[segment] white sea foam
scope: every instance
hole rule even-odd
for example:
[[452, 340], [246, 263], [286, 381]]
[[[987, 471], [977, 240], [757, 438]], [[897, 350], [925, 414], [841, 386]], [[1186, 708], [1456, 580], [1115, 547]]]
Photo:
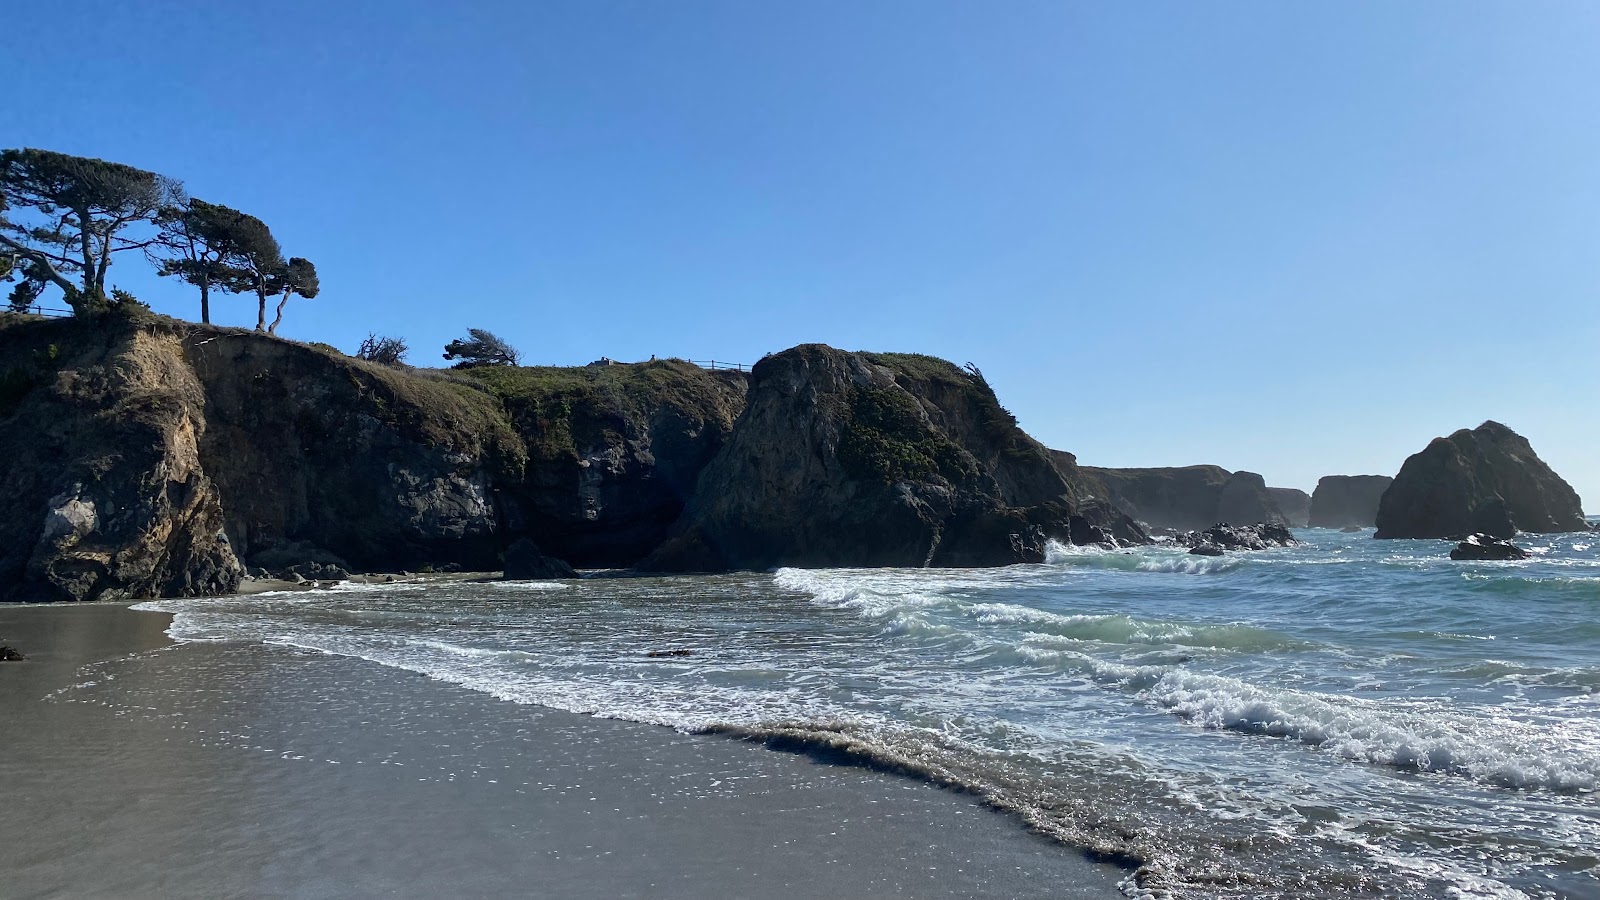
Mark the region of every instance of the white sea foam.
[[1261, 688], [1236, 678], [1175, 670], [1166, 673], [1144, 693], [1149, 700], [1203, 727], [1290, 738], [1351, 759], [1410, 770], [1468, 776], [1487, 785], [1592, 792], [1600, 783], [1600, 734], [1567, 734], [1561, 725], [1548, 722], [1531, 725], [1500, 714], [1472, 715], [1440, 704], [1411, 706], [1283, 689]]

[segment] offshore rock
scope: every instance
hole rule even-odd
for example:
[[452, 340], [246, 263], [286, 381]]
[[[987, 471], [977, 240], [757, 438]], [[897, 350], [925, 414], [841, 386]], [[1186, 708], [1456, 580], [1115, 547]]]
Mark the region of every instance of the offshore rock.
[[1449, 555], [1452, 560], [1472, 560], [1501, 561], [1526, 559], [1529, 555], [1525, 550], [1507, 541], [1484, 534], [1475, 534], [1469, 536], [1452, 549]]
[[[1276, 547], [1296, 546], [1300, 543], [1292, 534], [1287, 526], [1280, 524], [1263, 524], [1244, 526], [1233, 526], [1226, 523], [1219, 523], [1202, 531], [1179, 534], [1173, 538], [1174, 543], [1196, 549], [1209, 548], [1221, 551], [1246, 550], [1261, 550]], [[1200, 551], [1200, 555], [1220, 555], [1207, 550]]]
[[1378, 538], [1440, 538], [1462, 533], [1480, 533], [1507, 539], [1519, 531], [1538, 533], [1583, 531], [1588, 529], [1577, 492], [1536, 455], [1527, 440], [1501, 423], [1487, 421], [1477, 428], [1434, 439], [1424, 450], [1408, 458], [1381, 501], [1376, 520]]
[[1222, 548], [1214, 544], [1208, 542], [1199, 544], [1190, 549], [1189, 553], [1193, 555], [1208, 556], [1222, 556], [1226, 553]]
[[527, 538], [522, 538], [512, 544], [505, 552], [503, 577], [507, 580], [548, 580], [578, 577], [576, 571], [564, 561], [546, 556], [534, 542]]
[[698, 489], [671, 539], [644, 564], [649, 570], [713, 571], [791, 566], [991, 566], [1043, 561], [1048, 540], [1071, 541], [1073, 516], [1082, 517], [1079, 533], [1143, 543], [1144, 533], [1123, 515], [1086, 501], [1083, 487], [1064, 474], [1044, 447], [1022, 432], [979, 374], [924, 355], [849, 353], [821, 345], [805, 345], [765, 358], [753, 368], [747, 406], [727, 443], [702, 473]]
[[1272, 503], [1283, 516], [1289, 527], [1303, 528], [1309, 525], [1312, 496], [1303, 491], [1293, 488], [1268, 487], [1267, 491]]
[[1374, 526], [1382, 496], [1394, 481], [1392, 477], [1377, 475], [1331, 475], [1320, 478], [1312, 496], [1309, 523], [1309, 527], [1359, 530]]

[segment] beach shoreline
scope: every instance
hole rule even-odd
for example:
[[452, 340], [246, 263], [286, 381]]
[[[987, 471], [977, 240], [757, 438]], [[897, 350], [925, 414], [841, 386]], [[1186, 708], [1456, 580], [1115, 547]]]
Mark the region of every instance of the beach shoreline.
[[11, 786], [0, 856], [8, 897], [267, 896], [409, 896], [690, 897], [705, 896], [1014, 897], [1018, 896], [1115, 897], [1126, 873], [1024, 829], [1015, 818], [987, 808], [976, 798], [891, 775], [771, 751], [744, 742], [518, 704], [360, 660], [282, 647], [174, 643], [166, 636], [170, 615], [99, 604], [0, 607], [0, 641], [18, 648], [28, 659], [0, 664], [0, 776]]

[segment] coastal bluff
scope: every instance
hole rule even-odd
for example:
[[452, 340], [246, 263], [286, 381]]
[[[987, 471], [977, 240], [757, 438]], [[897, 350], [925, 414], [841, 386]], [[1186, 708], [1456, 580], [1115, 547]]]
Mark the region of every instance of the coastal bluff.
[[1395, 479], [1388, 476], [1376, 475], [1331, 475], [1320, 478], [1312, 496], [1308, 522], [1311, 528], [1369, 528], [1375, 525], [1381, 498]]
[[[753, 568], [775, 561], [808, 565], [994, 565], [1041, 559], [1045, 540], [1139, 543], [1145, 534], [1128, 518], [1100, 503], [1075, 467], [1063, 467], [1016, 426], [978, 374], [926, 356], [848, 353], [814, 345], [774, 354], [748, 372], [710, 371], [681, 360], [580, 367], [492, 367], [442, 371], [383, 365], [252, 331], [196, 325], [130, 309], [89, 319], [0, 318], [0, 449], [9, 463], [0, 477], [0, 601], [91, 600], [222, 594], [236, 590], [251, 567], [301, 554], [308, 563], [338, 560], [354, 571], [499, 570], [507, 549], [525, 538], [551, 557], [580, 567]], [[822, 454], [815, 466], [795, 448]]]
[[1408, 458], [1382, 498], [1376, 515], [1377, 538], [1443, 538], [1477, 533], [1496, 538], [1510, 538], [1519, 531], [1537, 533], [1588, 531], [1577, 492], [1536, 455], [1528, 440], [1505, 425], [1488, 420], [1475, 429], [1461, 429], [1446, 437], [1435, 438], [1421, 451]]
[[1245, 471], [1231, 472], [1217, 465], [1194, 465], [1183, 467], [1128, 468], [1081, 467], [1082, 474], [1093, 491], [1124, 514], [1151, 527], [1185, 531], [1203, 529], [1217, 523], [1248, 524], [1291, 524], [1272, 492], [1260, 474]]
[[1145, 534], [1117, 510], [1087, 502], [1086, 485], [1053, 463], [1049, 451], [1022, 431], [978, 372], [927, 356], [844, 352], [821, 345], [805, 345], [765, 358], [752, 369], [748, 406], [728, 443], [707, 468], [675, 534], [644, 565], [661, 571], [706, 571], [793, 566], [985, 566], [1044, 561], [1046, 540], [1080, 543], [1144, 542]]

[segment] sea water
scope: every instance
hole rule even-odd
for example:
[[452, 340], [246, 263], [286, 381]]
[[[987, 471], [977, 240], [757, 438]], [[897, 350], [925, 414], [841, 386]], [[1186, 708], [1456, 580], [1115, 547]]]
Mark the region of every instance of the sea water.
[[1046, 564], [986, 570], [778, 570], [773, 573], [647, 578], [601, 573], [566, 582], [427, 581], [144, 604], [176, 614], [170, 634], [178, 640], [277, 644], [358, 658], [479, 690], [500, 699], [741, 738], [893, 771], [977, 793], [1036, 829], [1130, 866], [1129, 895], [1188, 897], [1600, 897], [1600, 535], [1524, 536], [1531, 560], [1501, 563], [1453, 562], [1441, 541], [1378, 541], [1365, 534], [1303, 530], [1303, 546], [1210, 558], [1163, 546], [1111, 551], [1056, 547]]

